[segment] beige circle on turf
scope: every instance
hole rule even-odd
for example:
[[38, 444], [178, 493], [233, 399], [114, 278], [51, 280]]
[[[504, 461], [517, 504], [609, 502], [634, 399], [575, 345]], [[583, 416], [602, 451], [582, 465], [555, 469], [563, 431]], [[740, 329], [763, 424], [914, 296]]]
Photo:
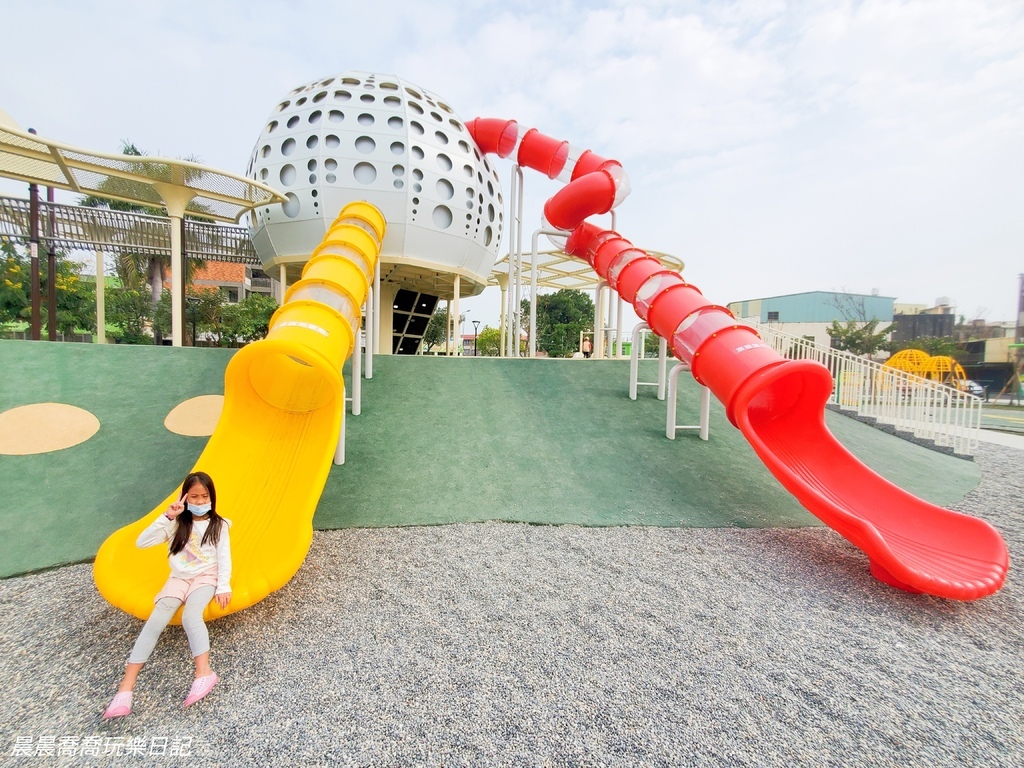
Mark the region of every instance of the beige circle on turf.
[[189, 399], [176, 406], [165, 418], [164, 425], [169, 431], [185, 436], [208, 436], [212, 435], [222, 411], [224, 399], [222, 395], [206, 395]]
[[90, 412], [74, 406], [58, 403], [39, 403], [13, 408], [0, 413], [0, 455], [29, 455], [45, 453], [73, 447], [91, 438], [100, 428], [100, 421]]

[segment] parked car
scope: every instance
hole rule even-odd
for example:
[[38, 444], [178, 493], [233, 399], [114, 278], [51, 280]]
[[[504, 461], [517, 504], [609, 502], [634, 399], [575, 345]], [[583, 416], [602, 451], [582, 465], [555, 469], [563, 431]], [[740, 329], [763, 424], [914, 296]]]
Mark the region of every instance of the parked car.
[[973, 380], [966, 380], [962, 382], [961, 387], [963, 390], [979, 397], [983, 397], [985, 393], [985, 387]]

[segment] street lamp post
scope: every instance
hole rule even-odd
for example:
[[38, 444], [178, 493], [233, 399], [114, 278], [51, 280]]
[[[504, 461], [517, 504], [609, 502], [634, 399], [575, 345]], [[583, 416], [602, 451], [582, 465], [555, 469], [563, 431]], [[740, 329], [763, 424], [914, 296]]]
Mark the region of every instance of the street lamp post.
[[478, 329], [480, 322], [479, 320], [473, 320], [472, 323], [474, 327], [474, 356], [478, 356], [477, 345]]

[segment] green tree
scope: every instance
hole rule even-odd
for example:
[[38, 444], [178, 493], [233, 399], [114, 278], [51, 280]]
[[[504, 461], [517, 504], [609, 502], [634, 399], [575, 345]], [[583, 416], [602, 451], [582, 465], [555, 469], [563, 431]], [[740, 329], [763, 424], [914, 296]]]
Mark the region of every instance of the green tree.
[[[186, 302], [183, 315], [183, 330], [185, 338], [194, 346], [200, 335], [212, 336], [214, 342], [220, 346], [231, 346], [234, 340], [233, 336], [226, 333], [227, 319], [226, 312], [229, 305], [224, 294], [216, 289], [203, 288], [196, 290], [195, 286], [190, 286], [191, 290], [186, 293]], [[165, 288], [154, 311], [152, 327], [155, 335], [165, 335], [169, 333], [171, 323], [172, 293]]]
[[[425, 348], [425, 351], [430, 352], [436, 346], [444, 346], [446, 339], [446, 331], [448, 320], [447, 307], [438, 307], [432, 315], [424, 332], [422, 342]], [[462, 313], [459, 318], [460, 324], [465, 321], [466, 313]], [[456, 339], [452, 342], [457, 345], [461, 343], [461, 339]]]
[[23, 257], [11, 242], [4, 240], [0, 242], [0, 324], [10, 323], [20, 320], [22, 311], [29, 307], [30, 299], [29, 293], [30, 271], [28, 259]]
[[[589, 295], [577, 289], [563, 289], [552, 293], [537, 296], [537, 349], [546, 353], [551, 357], [569, 357], [578, 349], [580, 333], [592, 331], [594, 312], [594, 305]], [[523, 300], [522, 305], [523, 318], [528, 318], [530, 313], [529, 301]]]
[[148, 291], [141, 291], [133, 288], [117, 287], [108, 292], [106, 320], [118, 329], [112, 334], [117, 343], [138, 344], [154, 344], [154, 339], [148, 332], [154, 311]]
[[[653, 333], [654, 332], [645, 334], [645, 338], [643, 354], [644, 357], [658, 357], [660, 350], [660, 337]], [[671, 355], [671, 350], [668, 351]]]
[[[55, 258], [56, 331], [67, 336], [74, 334], [78, 330], [95, 331], [95, 285], [89, 281], [83, 281], [79, 275], [82, 265], [73, 261], [63, 251], [56, 251]], [[5, 241], [0, 244], [0, 323], [22, 322], [31, 320], [30, 294], [31, 266], [29, 256], [12, 243]], [[40, 273], [40, 293], [42, 298], [41, 319], [43, 329], [49, 332], [49, 311], [46, 305], [50, 280], [48, 259], [42, 257], [39, 261]]]
[[229, 304], [224, 307], [224, 314], [225, 336], [243, 343], [249, 343], [264, 338], [267, 334], [270, 320], [278, 306], [277, 302], [272, 296], [258, 293], [254, 293], [234, 305]]
[[447, 312], [445, 308], [438, 308], [432, 315], [424, 332], [423, 341], [426, 351], [431, 351], [434, 346], [442, 345], [445, 340], [445, 332], [447, 321]]
[[487, 326], [480, 330], [476, 337], [477, 353], [480, 356], [500, 356], [501, 352], [501, 336], [500, 329]]
[[[152, 310], [150, 319], [154, 336], [159, 338], [171, 332], [172, 319], [171, 302], [172, 297], [170, 291], [163, 288], [159, 301]], [[186, 299], [185, 317], [183, 317], [183, 324], [186, 328], [184, 335], [188, 336], [189, 327], [188, 306], [189, 308], [188, 293]]]
[[[205, 334], [223, 348], [251, 342], [264, 338], [267, 334], [270, 320], [278, 305], [272, 296], [255, 293], [234, 304], [228, 302], [223, 292], [215, 290], [202, 289], [189, 292], [186, 296], [186, 304], [183, 323], [186, 336], [195, 346], [197, 336]], [[153, 328], [167, 333], [171, 320], [171, 291], [164, 290], [153, 317]]]
[[[83, 265], [70, 260], [65, 254], [57, 252], [55, 263], [56, 330], [66, 336], [72, 335], [78, 330], [85, 330], [93, 332], [96, 330], [95, 283], [81, 280], [79, 273]], [[49, 295], [49, 276], [48, 260], [41, 260], [41, 292], [44, 297]], [[42, 311], [42, 327], [49, 331], [49, 312]], [[30, 315], [30, 310], [22, 310], [23, 317]]]
[[879, 320], [872, 320], [864, 322], [856, 320], [848, 320], [842, 325], [834, 319], [830, 328], [826, 331], [831, 338], [831, 346], [835, 349], [842, 351], [847, 351], [859, 356], [872, 356], [875, 352], [888, 348], [888, 335], [894, 328], [896, 324], [890, 324], [881, 330], [877, 330]]
[[920, 337], [913, 340], [901, 342], [893, 342], [889, 345], [889, 349], [893, 354], [906, 349], [917, 349], [923, 351], [932, 356], [941, 356], [956, 357], [958, 353], [963, 351], [961, 346], [953, 337]]
[[[228, 305], [226, 294], [218, 290], [202, 290], [195, 293], [196, 301], [189, 301], [191, 311], [195, 312], [197, 316], [196, 332], [205, 334], [209, 337], [219, 346], [230, 346], [234, 339], [229, 338], [225, 339], [225, 310]], [[193, 338], [193, 344], [197, 341]]]

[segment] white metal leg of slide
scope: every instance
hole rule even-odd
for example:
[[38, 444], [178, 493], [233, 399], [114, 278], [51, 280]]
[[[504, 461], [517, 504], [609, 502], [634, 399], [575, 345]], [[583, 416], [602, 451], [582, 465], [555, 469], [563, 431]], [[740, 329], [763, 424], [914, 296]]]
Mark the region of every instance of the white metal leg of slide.
[[707, 442], [709, 435], [710, 397], [710, 390], [705, 386], [701, 385], [701, 396], [699, 425], [676, 425], [677, 395], [679, 373], [690, 369], [688, 365], [681, 363], [673, 367], [668, 377], [668, 396], [666, 426], [666, 438], [674, 440], [677, 430], [699, 430], [699, 438]]
[[357, 332], [356, 337], [356, 348], [355, 352], [352, 356], [352, 387], [351, 412], [353, 416], [361, 414], [361, 398], [362, 358], [360, 340], [361, 333]]
[[[343, 388], [343, 404], [351, 403], [351, 415], [356, 416], [361, 414], [361, 381], [363, 364], [360, 338], [361, 334], [356, 334], [356, 349], [351, 357], [352, 361], [352, 398], [347, 397], [347, 384]], [[341, 465], [345, 463], [345, 439], [346, 409], [343, 405], [342, 412], [342, 419], [338, 445], [335, 453], [334, 464]]]
[[370, 287], [365, 305], [365, 328], [360, 335], [365, 339], [362, 347], [365, 358], [363, 369], [366, 379], [372, 379], [372, 357], [374, 326], [375, 318], [373, 308], [374, 303], [373, 294], [374, 288]]
[[367, 318], [366, 359], [365, 374], [367, 379], [373, 379], [373, 355], [379, 348], [380, 324], [380, 261], [379, 258], [374, 271], [373, 285], [370, 294], [370, 302], [367, 308]]
[[346, 417], [346, 410], [344, 407], [345, 395], [347, 388], [343, 386], [343, 406], [341, 416], [341, 425], [338, 444], [334, 456], [333, 463], [338, 466], [345, 464], [345, 455]]
[[630, 367], [629, 396], [631, 400], [637, 400], [637, 386], [657, 386], [657, 396], [659, 400], [665, 400], [667, 359], [667, 343], [665, 339], [659, 337], [659, 356], [658, 379], [653, 382], [638, 382], [638, 374], [639, 358], [644, 346], [641, 336], [643, 332], [649, 330], [649, 324], [641, 322], [633, 329], [632, 334], [633, 343], [631, 348]]

